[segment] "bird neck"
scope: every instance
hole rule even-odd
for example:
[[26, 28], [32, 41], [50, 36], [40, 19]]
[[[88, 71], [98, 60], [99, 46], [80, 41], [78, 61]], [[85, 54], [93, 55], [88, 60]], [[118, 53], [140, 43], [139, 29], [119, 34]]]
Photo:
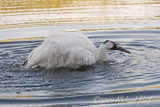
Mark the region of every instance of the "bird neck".
[[110, 58], [108, 52], [109, 51], [103, 44], [99, 46], [101, 47], [98, 48], [98, 60], [101, 61], [108, 61]]

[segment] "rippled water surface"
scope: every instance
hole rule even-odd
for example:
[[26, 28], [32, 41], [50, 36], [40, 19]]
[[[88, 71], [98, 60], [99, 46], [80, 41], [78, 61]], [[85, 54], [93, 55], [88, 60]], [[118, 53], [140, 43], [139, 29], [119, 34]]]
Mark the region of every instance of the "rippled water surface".
[[[96, 106], [100, 107], [107, 106], [121, 106], [126, 107], [130, 106], [134, 107], [137, 106], [158, 107], [160, 103], [160, 33], [160, 1], [158, 0], [8, 0], [2, 0], [0, 3], [0, 18], [1, 16], [0, 25], [0, 105], [7, 106], [5, 105], [16, 106], [52, 106], [50, 105], [65, 106]], [[42, 43], [43, 39], [51, 34], [54, 30], [63, 31], [81, 32], [89, 37], [97, 47], [103, 42], [108, 39], [114, 41], [121, 46], [131, 51], [132, 54], [127, 54], [117, 51], [112, 51], [109, 53], [111, 57], [111, 61], [106, 63], [96, 64], [84, 70], [73, 70], [65, 69], [47, 70], [38, 68], [32, 69], [28, 69], [21, 66], [26, 59], [30, 51]]]

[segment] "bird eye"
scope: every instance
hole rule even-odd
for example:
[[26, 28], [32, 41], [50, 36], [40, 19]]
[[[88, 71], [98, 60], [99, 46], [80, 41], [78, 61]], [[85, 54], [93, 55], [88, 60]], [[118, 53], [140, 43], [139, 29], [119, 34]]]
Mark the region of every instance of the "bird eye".
[[111, 50], [116, 50], [117, 48], [117, 47], [116, 43], [112, 42], [111, 40], [111, 43], [113, 43], [113, 48], [112, 46]]

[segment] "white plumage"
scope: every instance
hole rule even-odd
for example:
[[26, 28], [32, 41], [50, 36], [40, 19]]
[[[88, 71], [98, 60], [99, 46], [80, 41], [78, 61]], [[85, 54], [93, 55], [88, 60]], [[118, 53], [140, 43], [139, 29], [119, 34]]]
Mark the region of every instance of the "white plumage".
[[54, 32], [52, 36], [47, 37], [40, 46], [39, 46], [33, 50], [31, 52], [28, 57], [26, 67], [30, 68], [37, 67], [43, 67], [49, 69], [59, 67], [63, 67], [78, 68], [84, 65], [91, 65], [97, 62], [98, 60], [103, 61], [108, 61], [109, 59], [108, 50], [114, 47], [114, 45], [117, 45], [113, 42], [109, 41], [104, 42], [97, 50], [96, 48], [90, 40], [84, 35], [79, 33], [73, 32]]

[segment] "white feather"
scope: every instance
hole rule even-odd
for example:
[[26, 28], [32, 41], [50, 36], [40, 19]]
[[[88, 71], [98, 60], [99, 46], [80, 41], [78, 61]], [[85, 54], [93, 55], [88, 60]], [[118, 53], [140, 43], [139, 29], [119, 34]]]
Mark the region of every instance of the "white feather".
[[107, 52], [105, 52], [109, 50], [104, 46], [106, 45], [101, 45], [99, 49], [97, 50], [95, 46], [93, 44], [86, 36], [79, 33], [71, 32], [54, 32], [54, 34], [53, 35], [46, 38], [41, 45], [34, 49], [29, 55], [27, 60], [28, 60], [26, 67], [30, 68], [31, 67], [44, 67], [48, 69], [58, 67], [66, 67], [77, 68], [83, 65], [91, 65], [95, 63], [99, 60], [105, 61], [109, 60], [109, 57]]

